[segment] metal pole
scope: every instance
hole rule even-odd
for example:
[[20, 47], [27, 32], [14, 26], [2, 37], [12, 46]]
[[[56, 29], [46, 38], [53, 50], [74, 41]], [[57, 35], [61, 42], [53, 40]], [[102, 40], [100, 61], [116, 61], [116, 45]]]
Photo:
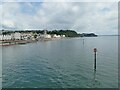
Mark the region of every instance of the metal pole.
[[96, 54], [97, 50], [98, 49], [94, 48], [94, 69], [96, 72]]

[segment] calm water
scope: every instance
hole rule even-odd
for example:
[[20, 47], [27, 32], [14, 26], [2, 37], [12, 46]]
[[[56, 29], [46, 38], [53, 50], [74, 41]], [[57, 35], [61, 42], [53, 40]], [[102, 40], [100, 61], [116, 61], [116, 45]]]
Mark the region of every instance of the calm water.
[[[2, 65], [3, 71], [3, 79], [2, 81], [3, 87], [8, 88], [17, 87], [22, 88], [24, 87], [33, 88], [40, 87], [38, 88], [50, 87], [48, 88], [55, 87], [60, 87], [65, 88], [69, 87], [76, 88], [74, 87], [85, 88], [92, 88], [96, 87], [101, 88], [108, 88], [106, 87], [117, 88], [118, 86], [118, 37], [116, 36], [104, 36], [102, 37], [94, 37], [84, 38], [84, 43], [82, 38], [63, 39], [59, 40], [50, 41], [33, 43], [22, 45], [17, 45], [4, 47], [2, 48], [3, 56], [3, 67]], [[97, 57], [97, 70], [98, 71], [94, 72], [93, 67], [93, 63], [94, 59], [93, 54], [93, 49], [95, 46], [98, 50]]]

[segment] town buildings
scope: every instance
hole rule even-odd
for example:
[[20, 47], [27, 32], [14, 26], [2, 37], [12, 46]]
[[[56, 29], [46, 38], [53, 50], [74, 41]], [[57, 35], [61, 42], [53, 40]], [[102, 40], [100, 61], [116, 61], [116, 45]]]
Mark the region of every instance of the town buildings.
[[22, 32], [23, 33], [17, 32], [6, 34], [4, 34], [0, 33], [0, 40], [30, 40], [41, 39], [45, 39], [58, 38], [63, 38], [66, 36], [64, 35], [60, 35], [52, 34], [54, 35], [49, 34], [48, 35], [46, 30], [45, 29], [44, 34], [40, 34], [29, 32], [30, 33], [26, 32], [28, 33]]

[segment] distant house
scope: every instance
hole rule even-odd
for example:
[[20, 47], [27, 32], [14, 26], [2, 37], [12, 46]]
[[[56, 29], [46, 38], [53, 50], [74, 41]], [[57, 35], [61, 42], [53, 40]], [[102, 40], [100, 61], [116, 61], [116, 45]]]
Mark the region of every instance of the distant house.
[[3, 35], [0, 35], [0, 40], [3, 40]]
[[11, 40], [12, 38], [12, 36], [10, 35], [2, 35], [1, 38], [1, 40]]
[[65, 37], [65, 35], [61, 35], [61, 37]]
[[59, 35], [54, 34], [53, 37], [54, 38], [61, 38], [61, 36]]
[[49, 39], [51, 38], [51, 35], [49, 34], [47, 34], [47, 30], [44, 30], [44, 34], [42, 34], [41, 33], [40, 38]]
[[1, 41], [3, 37], [2, 32], [3, 31], [0, 31], [0, 39]]
[[11, 40], [12, 38], [12, 36], [8, 34], [6, 35], [2, 35], [4, 34], [0, 33], [0, 40]]
[[39, 36], [41, 37], [39, 38], [43, 38], [50, 39], [51, 37], [51, 35], [49, 34], [44, 34]]
[[24, 40], [28, 40], [32, 38], [33, 38], [33, 37], [32, 33], [21, 33], [21, 39]]
[[51, 38], [51, 35], [50, 34], [46, 34], [45, 37], [46, 38]]
[[21, 33], [15, 32], [13, 36], [14, 39], [17, 40], [21, 40]]
[[12, 33], [10, 34], [3, 35], [1, 34], [0, 36], [0, 40], [20, 40], [21, 38], [21, 34], [19, 33]]

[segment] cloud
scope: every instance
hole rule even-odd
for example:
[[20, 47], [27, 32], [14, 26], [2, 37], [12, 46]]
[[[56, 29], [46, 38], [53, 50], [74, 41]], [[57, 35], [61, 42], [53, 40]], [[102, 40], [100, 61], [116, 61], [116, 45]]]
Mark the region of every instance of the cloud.
[[119, 2], [119, 0], [5, 0], [2, 2]]
[[117, 26], [118, 16], [118, 9], [117, 5], [119, 5], [115, 2], [103, 3], [93, 3], [87, 2], [89, 3], [81, 2], [52, 2], [54, 3], [49, 2], [31, 3], [30, 2], [24, 3], [17, 2], [11, 3], [13, 2], [9, 3], [5, 2], [4, 4], [3, 2], [3, 23], [2, 23], [5, 29], [13, 28], [16, 29], [46, 29], [50, 30], [55, 29], [73, 29], [77, 31], [78, 32], [94, 32], [100, 34], [117, 34], [118, 28], [117, 30], [118, 24]]

